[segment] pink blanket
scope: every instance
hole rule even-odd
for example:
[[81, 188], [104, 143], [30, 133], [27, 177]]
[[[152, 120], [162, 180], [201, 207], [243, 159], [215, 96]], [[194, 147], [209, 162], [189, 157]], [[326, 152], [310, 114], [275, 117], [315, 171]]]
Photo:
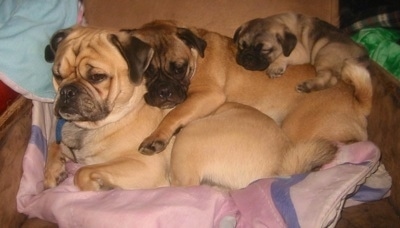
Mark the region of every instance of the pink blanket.
[[77, 165], [69, 164], [70, 175], [59, 187], [43, 191], [43, 170], [48, 140], [54, 140], [54, 120], [51, 114], [51, 105], [38, 102], [34, 105], [33, 115], [32, 138], [25, 155], [23, 167], [24, 172], [17, 198], [19, 211], [32, 217], [36, 217], [57, 223], [61, 227], [172, 227], [176, 228], [183, 227], [281, 227], [333, 227], [339, 218], [342, 207], [380, 199], [388, 195], [392, 180], [379, 161], [380, 152], [376, 146], [370, 142], [363, 142], [342, 146], [336, 160], [325, 166], [321, 171], [286, 177], [263, 179], [256, 181], [243, 189], [224, 193], [207, 186], [189, 187], [167, 187], [149, 190], [126, 190], [118, 189], [100, 192], [80, 192], [73, 184], [73, 175]]

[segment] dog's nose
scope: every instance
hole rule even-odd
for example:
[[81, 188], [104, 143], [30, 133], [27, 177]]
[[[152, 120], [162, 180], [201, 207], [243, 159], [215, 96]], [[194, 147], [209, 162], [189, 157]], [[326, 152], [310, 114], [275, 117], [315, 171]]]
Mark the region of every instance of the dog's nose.
[[66, 86], [65, 86], [61, 89], [60, 94], [64, 99], [65, 100], [71, 99], [71, 98], [75, 97], [78, 92], [79, 89], [76, 86], [72, 85], [68, 85]]
[[164, 99], [168, 98], [172, 96], [172, 93], [170, 89], [171, 88], [165, 87], [159, 90], [159, 96]]

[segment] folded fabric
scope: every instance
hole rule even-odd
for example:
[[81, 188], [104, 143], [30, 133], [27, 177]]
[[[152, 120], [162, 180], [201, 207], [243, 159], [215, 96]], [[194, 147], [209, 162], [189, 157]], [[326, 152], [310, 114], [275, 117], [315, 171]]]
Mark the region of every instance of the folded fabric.
[[55, 120], [51, 113], [52, 105], [34, 102], [32, 136], [23, 161], [23, 175], [17, 197], [18, 210], [30, 217], [37, 217], [56, 223], [61, 227], [138, 227], [191, 227], [195, 228], [216, 227], [226, 228], [231, 227], [334, 227], [343, 207], [380, 199], [388, 194], [391, 184], [391, 178], [381, 165], [378, 170], [380, 153], [377, 147], [372, 142], [362, 142], [341, 146], [335, 160], [325, 166], [319, 171], [284, 177], [269, 178], [258, 180], [243, 189], [227, 192], [222, 192], [207, 186], [185, 187], [167, 187], [145, 190], [126, 190], [118, 189], [98, 192], [80, 191], [73, 185], [73, 174], [80, 165], [68, 163], [69, 177], [57, 187], [43, 191], [43, 172], [48, 140], [54, 141]]
[[52, 79], [51, 64], [44, 61], [44, 50], [54, 32], [60, 29], [76, 24], [78, 13], [78, 0], [34, 0], [0, 0], [0, 7], [0, 79], [14, 90], [28, 98], [46, 102], [52, 101], [55, 95], [52, 83]]
[[371, 58], [399, 79], [400, 79], [400, 67], [399, 69], [400, 61], [400, 30], [384, 28], [376, 27], [374, 28], [366, 28], [362, 29], [358, 32], [352, 36], [353, 40], [363, 45], [368, 51]]

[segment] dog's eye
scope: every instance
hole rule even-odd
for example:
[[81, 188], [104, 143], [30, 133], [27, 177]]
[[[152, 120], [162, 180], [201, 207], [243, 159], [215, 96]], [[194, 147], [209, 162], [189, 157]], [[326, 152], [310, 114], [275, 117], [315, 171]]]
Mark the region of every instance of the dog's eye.
[[103, 81], [107, 78], [107, 75], [106, 74], [97, 73], [89, 75], [88, 80], [89, 81], [92, 83], [99, 83]]
[[248, 48], [248, 44], [246, 42], [242, 42], [241, 47], [239, 48], [244, 49]]
[[254, 50], [259, 52], [264, 50], [262, 50], [263, 48], [263, 44], [260, 43], [258, 44], [254, 47]]
[[55, 80], [59, 81], [63, 80], [62, 79], [61, 75], [57, 74], [54, 74], [53, 72], [53, 76]]
[[60, 81], [62, 80], [62, 76], [57, 72], [54, 70], [53, 69], [52, 73], [55, 80]]
[[183, 63], [185, 64], [171, 64], [172, 71], [177, 78], [183, 78], [185, 76], [187, 68], [187, 63]]
[[266, 54], [268, 54], [272, 52], [273, 50], [273, 48], [268, 48], [270, 49], [263, 49], [262, 48], [261, 53]]
[[181, 74], [185, 72], [186, 70], [186, 68], [184, 67], [178, 67], [174, 69], [174, 73], [177, 74]]
[[157, 70], [153, 65], [149, 65], [149, 66], [145, 72], [145, 75], [149, 77], [153, 77], [157, 74]]

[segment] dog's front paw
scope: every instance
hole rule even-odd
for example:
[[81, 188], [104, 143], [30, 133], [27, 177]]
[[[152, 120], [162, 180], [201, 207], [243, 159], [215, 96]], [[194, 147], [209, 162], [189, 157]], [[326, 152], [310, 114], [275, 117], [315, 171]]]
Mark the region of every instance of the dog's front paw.
[[156, 137], [149, 136], [148, 138], [147, 138], [140, 144], [139, 149], [140, 153], [144, 154], [145, 155], [153, 155], [160, 152], [164, 150], [168, 144], [168, 141], [166, 140], [160, 139]]
[[286, 64], [276, 63], [274, 62], [268, 67], [266, 71], [269, 76], [269, 77], [274, 78], [280, 77], [286, 70]]
[[68, 175], [66, 171], [62, 169], [54, 171], [50, 171], [49, 169], [46, 169], [44, 175], [44, 188], [47, 189], [55, 187], [58, 185], [68, 177]]
[[56, 143], [50, 143], [46, 163], [44, 173], [44, 188], [46, 189], [55, 187], [63, 181], [68, 177], [65, 166], [66, 161], [65, 157], [62, 156], [61, 152], [60, 145]]
[[109, 190], [114, 188], [110, 183], [106, 173], [103, 173], [97, 170], [98, 169], [93, 169], [89, 167], [83, 167], [79, 169], [78, 169], [74, 177], [74, 183], [80, 190], [85, 191], [92, 191]]

